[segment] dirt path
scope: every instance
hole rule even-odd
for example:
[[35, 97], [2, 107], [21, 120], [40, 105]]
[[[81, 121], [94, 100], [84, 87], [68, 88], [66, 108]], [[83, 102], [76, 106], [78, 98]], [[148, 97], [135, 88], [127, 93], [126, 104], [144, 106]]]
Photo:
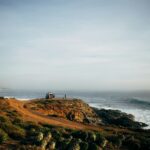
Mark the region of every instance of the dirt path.
[[13, 99], [8, 99], [7, 101], [9, 105], [21, 114], [22, 114], [22, 115], [25, 120], [37, 122], [51, 124], [51, 125], [60, 126], [73, 129], [84, 130], [90, 130], [101, 131], [104, 129], [100, 129], [102, 128], [96, 126], [86, 125], [80, 123], [74, 122], [64, 119], [48, 117], [34, 113], [32, 111], [25, 107], [23, 106], [28, 102], [25, 102]]

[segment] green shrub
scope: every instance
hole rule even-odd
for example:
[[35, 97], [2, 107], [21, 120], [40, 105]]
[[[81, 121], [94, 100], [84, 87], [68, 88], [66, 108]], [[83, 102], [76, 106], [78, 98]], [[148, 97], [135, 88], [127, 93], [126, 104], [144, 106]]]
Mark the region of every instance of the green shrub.
[[21, 128], [18, 126], [16, 126], [10, 123], [3, 123], [1, 128], [13, 139], [20, 140], [25, 138], [25, 130]]
[[74, 140], [72, 140], [69, 145], [68, 148], [68, 150], [80, 150], [80, 144], [79, 146], [80, 143], [78, 141]]
[[0, 123], [3, 123], [8, 121], [8, 118], [4, 116], [0, 116]]
[[83, 150], [88, 150], [88, 146], [89, 147], [87, 142], [81, 142], [80, 145], [80, 149]]
[[108, 141], [112, 143], [114, 144], [112, 145], [117, 145], [115, 146], [120, 147], [122, 144], [122, 139], [116, 135], [112, 135], [112, 136], [107, 137]]
[[101, 148], [99, 146], [94, 143], [90, 143], [89, 145], [89, 149], [87, 150], [99, 150]]
[[105, 147], [106, 141], [105, 137], [101, 134], [100, 133], [96, 133], [96, 144], [97, 144], [102, 147]]
[[55, 140], [59, 140], [62, 136], [62, 133], [57, 130], [52, 130], [51, 133], [52, 131], [52, 135]]
[[8, 138], [7, 132], [6, 134], [1, 128], [0, 130], [0, 144], [1, 144], [7, 140]]
[[56, 142], [54, 141], [53, 141], [49, 142], [49, 144], [47, 146], [48, 149], [51, 150], [55, 150], [56, 144]]
[[27, 127], [27, 123], [22, 120], [19, 118], [15, 118], [12, 122], [13, 124], [22, 128], [26, 128]]
[[26, 126], [24, 127], [28, 130], [35, 129], [37, 131], [41, 131], [43, 127], [40, 125], [33, 122], [26, 122], [25, 124]]
[[89, 133], [87, 132], [80, 131], [76, 131], [72, 133], [72, 136], [75, 138], [79, 138], [83, 140], [87, 140], [89, 135]]
[[150, 137], [148, 138], [144, 138], [141, 140], [140, 138], [141, 144], [141, 149], [146, 150], [144, 149], [149, 148], [149, 150], [150, 150]]
[[96, 140], [96, 134], [93, 132], [89, 132], [88, 135], [88, 141], [93, 142], [97, 141]]
[[12, 118], [16, 118], [20, 116], [20, 114], [17, 114], [19, 113], [15, 110], [7, 110], [7, 116], [9, 116], [12, 120]]
[[66, 149], [67, 149], [67, 148], [69, 144], [68, 142], [64, 141], [60, 144], [62, 145], [58, 148]]
[[139, 150], [141, 148], [141, 144], [139, 140], [138, 140], [133, 137], [130, 138], [124, 141], [123, 145], [130, 149], [135, 150]]
[[72, 135], [71, 135], [67, 133], [65, 133], [64, 135], [63, 133], [63, 137], [66, 139], [68, 139], [72, 138]]
[[44, 124], [41, 126], [46, 127], [50, 129], [53, 129], [55, 127], [52, 125], [48, 124]]
[[36, 137], [37, 142], [39, 142], [43, 140], [44, 136], [42, 132], [39, 132]]
[[41, 146], [42, 150], [45, 149], [48, 143], [46, 140], [42, 140], [41, 142]]

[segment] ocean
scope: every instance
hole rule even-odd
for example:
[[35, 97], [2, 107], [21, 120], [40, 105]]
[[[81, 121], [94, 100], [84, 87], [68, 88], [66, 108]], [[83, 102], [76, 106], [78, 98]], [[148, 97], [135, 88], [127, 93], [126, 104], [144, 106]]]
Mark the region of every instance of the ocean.
[[[95, 92], [67, 91], [52, 91], [55, 93], [56, 97], [64, 97], [65, 93], [67, 97], [72, 98], [78, 98], [83, 100], [91, 106], [94, 107], [99, 108], [120, 110], [127, 113], [132, 114], [135, 116], [135, 120], [138, 121], [148, 124], [148, 127], [145, 127], [150, 129], [150, 92], [146, 91], [128, 92]], [[37, 98], [44, 98], [47, 91], [33, 91], [15, 90], [1, 89], [0, 92], [0, 96], [9, 97], [14, 97], [17, 99], [23, 100], [27, 100]]]

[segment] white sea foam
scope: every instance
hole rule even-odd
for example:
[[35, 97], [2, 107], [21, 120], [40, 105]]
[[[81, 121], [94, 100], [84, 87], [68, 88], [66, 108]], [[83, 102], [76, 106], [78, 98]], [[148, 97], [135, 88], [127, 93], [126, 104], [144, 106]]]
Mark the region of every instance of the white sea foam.
[[11, 96], [6, 96], [3, 98], [10, 99], [15, 98], [15, 99], [23, 101], [27, 100], [31, 100], [28, 98], [23, 98]]
[[25, 101], [30, 100], [32, 99], [26, 98], [15, 98], [18, 100]]
[[119, 109], [122, 111], [127, 113], [132, 114], [135, 116], [135, 120], [141, 122], [146, 123], [148, 126], [144, 128], [150, 129], [150, 110], [136, 109]]
[[14, 98], [16, 97], [10, 96], [4, 96], [4, 98], [9, 99]]

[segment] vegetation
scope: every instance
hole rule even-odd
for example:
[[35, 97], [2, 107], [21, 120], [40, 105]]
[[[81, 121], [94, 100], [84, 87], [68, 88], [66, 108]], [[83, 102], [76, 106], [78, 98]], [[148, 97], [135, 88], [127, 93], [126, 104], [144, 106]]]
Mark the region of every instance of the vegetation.
[[0, 130], [0, 144], [4, 143], [8, 138], [8, 136], [6, 132], [4, 132], [1, 128]]

